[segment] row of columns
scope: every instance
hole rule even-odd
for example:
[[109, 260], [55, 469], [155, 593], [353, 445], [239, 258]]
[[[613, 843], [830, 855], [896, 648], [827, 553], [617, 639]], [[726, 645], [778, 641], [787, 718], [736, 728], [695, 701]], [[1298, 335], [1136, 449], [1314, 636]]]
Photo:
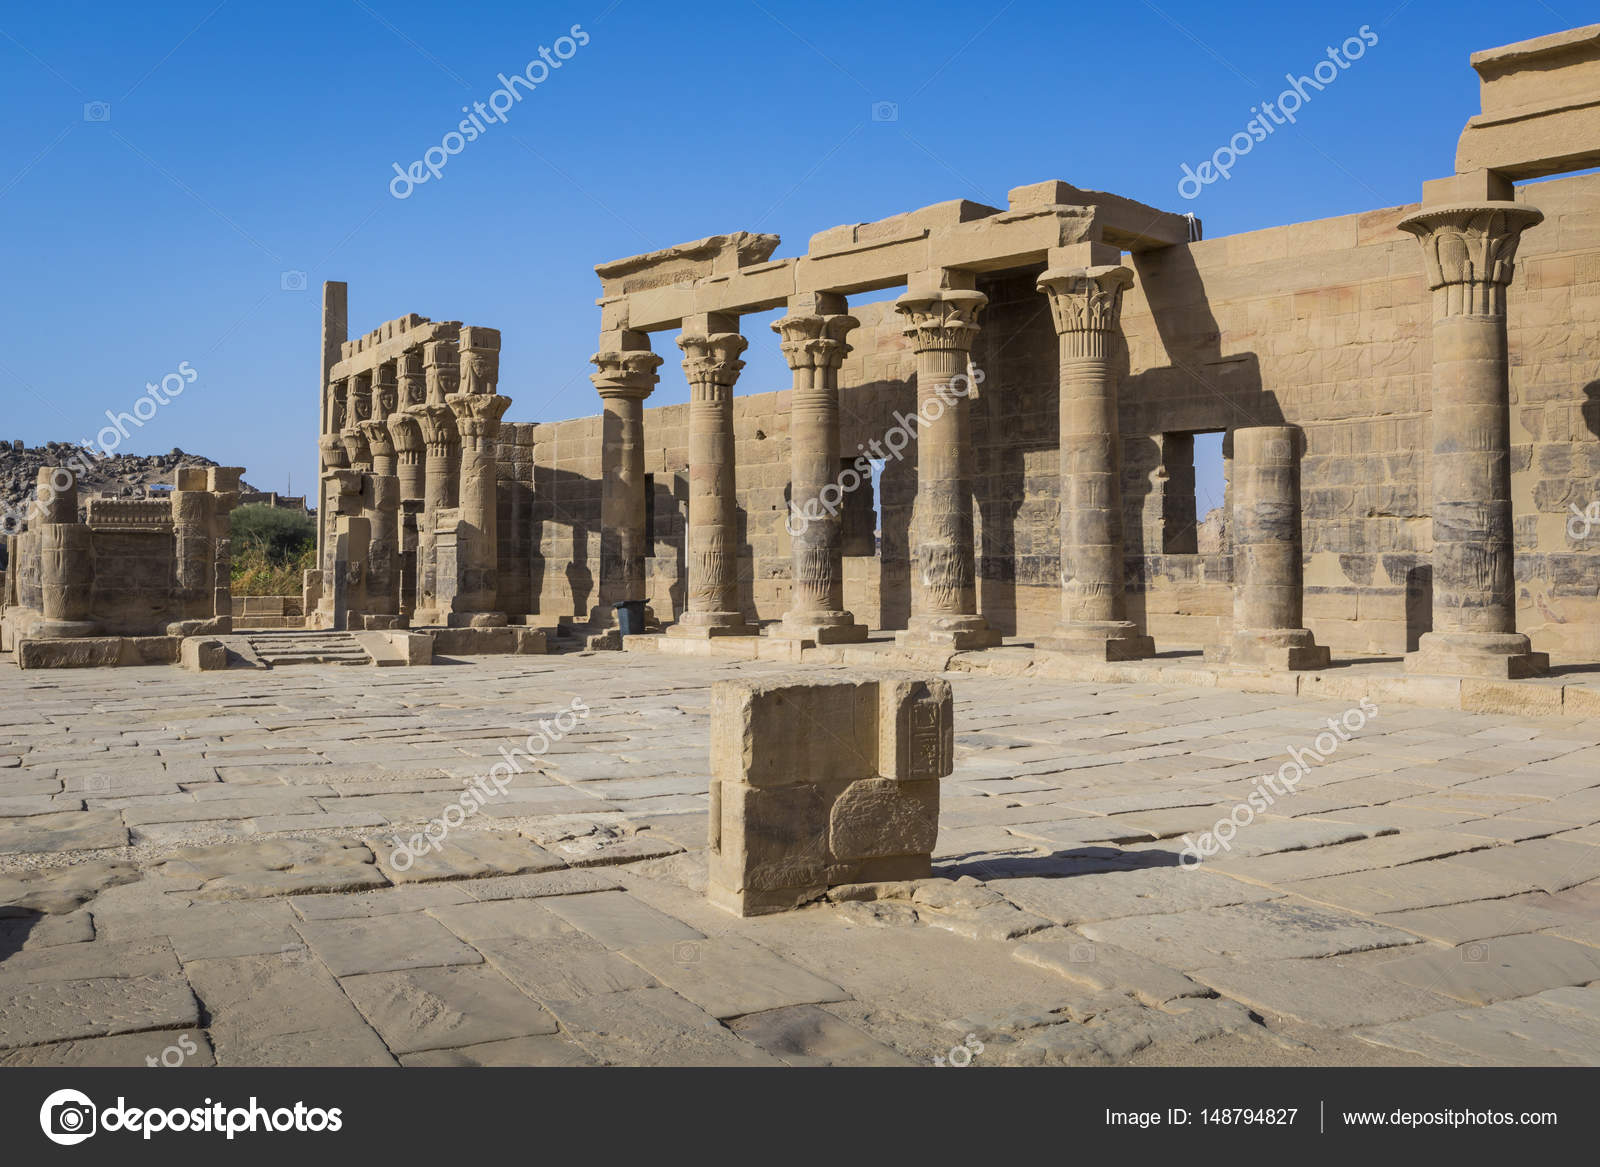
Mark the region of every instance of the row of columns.
[[[1515, 677], [1540, 672], [1547, 662], [1516, 629], [1505, 296], [1520, 233], [1543, 219], [1528, 205], [1493, 199], [1426, 207], [1399, 224], [1421, 241], [1434, 310], [1432, 431], [1433, 627], [1406, 663], [1414, 671]], [[1061, 614], [1038, 648], [1114, 661], [1152, 656], [1155, 644], [1126, 617], [1116, 368], [1122, 298], [1134, 274], [1116, 262], [1053, 267], [1038, 277], [1058, 334]], [[914, 548], [922, 585], [901, 643], [967, 649], [998, 642], [977, 607], [968, 370], [985, 298], [961, 272], [941, 271], [919, 278], [895, 304], [915, 354], [919, 410]], [[772, 324], [791, 370], [791, 509], [805, 518], [793, 539], [791, 602], [775, 634], [816, 643], [862, 640], [867, 631], [844, 609], [839, 510], [823, 503], [839, 472], [838, 372], [856, 324], [840, 294], [814, 293], [791, 298], [786, 316]], [[1239, 663], [1287, 669], [1321, 668], [1330, 657], [1303, 625], [1299, 430], [1286, 425], [1234, 430], [1235, 633], [1222, 654]], [[738, 605], [733, 393], [746, 345], [733, 315], [707, 314], [684, 319], [679, 345], [691, 389], [688, 607], [670, 635], [703, 636], [753, 633]], [[600, 619], [613, 602], [644, 599], [643, 403], [657, 379], [646, 333], [620, 332], [603, 337], [593, 379], [606, 406]], [[1089, 258], [1115, 258], [1112, 249], [1088, 245]]]
[[[320, 440], [324, 473], [341, 480], [329, 499], [345, 539], [327, 538], [323, 555], [323, 607], [338, 627], [347, 617], [335, 597], [338, 592], [346, 604], [359, 603], [364, 626], [505, 624], [507, 616], [498, 610], [497, 451], [501, 420], [511, 400], [497, 392], [500, 332], [489, 328], [461, 325], [455, 337], [434, 340], [405, 351], [372, 373], [358, 373], [330, 385], [330, 430]], [[409, 542], [414, 539], [415, 578], [401, 579]], [[366, 550], [355, 557], [364, 567], [351, 567], [352, 544], [365, 537]], [[417, 515], [415, 535], [405, 529], [409, 513]], [[359, 591], [342, 576], [361, 575]], [[346, 479], [343, 471], [357, 472], [359, 479]]]

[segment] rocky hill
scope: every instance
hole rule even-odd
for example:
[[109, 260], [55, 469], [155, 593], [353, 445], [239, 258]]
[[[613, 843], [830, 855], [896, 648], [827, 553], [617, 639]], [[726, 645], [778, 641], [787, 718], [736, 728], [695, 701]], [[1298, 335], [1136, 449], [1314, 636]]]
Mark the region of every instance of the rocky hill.
[[[15, 443], [0, 444], [0, 505], [10, 511], [22, 511], [35, 488], [39, 468], [66, 464], [87, 464], [91, 472], [79, 477], [80, 498], [105, 493], [131, 497], [141, 496], [147, 488], [172, 484], [176, 470], [181, 467], [211, 467], [219, 464], [205, 457], [176, 449], [162, 455], [116, 455], [100, 458], [71, 443], [53, 442], [38, 448], [17, 448]], [[243, 490], [254, 490], [245, 483]]]

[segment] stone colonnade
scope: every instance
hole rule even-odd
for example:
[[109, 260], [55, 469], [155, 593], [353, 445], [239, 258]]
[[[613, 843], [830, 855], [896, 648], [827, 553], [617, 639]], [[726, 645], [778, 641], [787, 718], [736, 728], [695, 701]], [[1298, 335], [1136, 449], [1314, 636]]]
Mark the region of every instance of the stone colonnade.
[[494, 329], [448, 322], [426, 326], [425, 339], [403, 347], [371, 369], [330, 379], [320, 447], [326, 509], [316, 604], [321, 624], [334, 627], [392, 628], [407, 625], [497, 626], [508, 622], [498, 607], [497, 452], [501, 420], [511, 400], [497, 392], [500, 333]]

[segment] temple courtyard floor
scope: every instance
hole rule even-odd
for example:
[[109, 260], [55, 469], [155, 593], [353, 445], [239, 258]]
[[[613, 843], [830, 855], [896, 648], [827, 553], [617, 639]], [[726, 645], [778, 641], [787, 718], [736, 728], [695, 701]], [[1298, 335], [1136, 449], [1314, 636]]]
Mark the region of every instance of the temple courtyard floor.
[[[953, 672], [957, 739], [930, 880], [839, 889], [827, 900], [784, 914], [740, 920], [705, 902], [709, 688], [716, 679], [794, 674], [838, 678], [840, 668], [613, 651], [370, 670], [326, 665], [195, 674], [165, 667], [23, 672], [0, 656], [0, 1065], [511, 1065], [1600, 1064], [1600, 718], [1473, 713], [1401, 702]], [[488, 794], [470, 815], [458, 799], [469, 786]]]

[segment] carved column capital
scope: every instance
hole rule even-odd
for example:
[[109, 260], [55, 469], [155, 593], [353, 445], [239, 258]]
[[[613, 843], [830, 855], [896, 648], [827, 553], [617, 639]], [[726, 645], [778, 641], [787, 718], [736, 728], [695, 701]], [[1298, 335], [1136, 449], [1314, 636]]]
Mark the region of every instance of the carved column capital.
[[347, 383], [346, 379], [336, 379], [329, 382], [327, 390], [331, 405], [329, 436], [335, 436], [346, 427], [348, 418]]
[[1399, 222], [1398, 228], [1416, 236], [1422, 245], [1426, 278], [1434, 296], [1435, 319], [1468, 315], [1504, 316], [1505, 312], [1505, 290], [1514, 276], [1514, 258], [1522, 231], [1543, 221], [1543, 213], [1529, 205], [1511, 202], [1457, 203], [1422, 209]]
[[377, 368], [372, 389], [373, 407], [373, 418], [380, 421], [386, 418], [398, 408], [398, 386], [396, 376], [396, 363], [386, 362]]
[[968, 351], [978, 331], [977, 316], [987, 303], [987, 296], [974, 290], [941, 289], [904, 294], [895, 303], [895, 310], [906, 319], [902, 332], [914, 341], [915, 351]]
[[349, 408], [345, 428], [369, 419], [372, 415], [372, 400], [371, 395], [372, 373], [356, 373], [348, 381]]
[[500, 420], [511, 403], [511, 398], [494, 394], [461, 392], [447, 398], [446, 403], [454, 415], [457, 429], [463, 442], [493, 440], [498, 434]]
[[330, 433], [321, 436], [318, 441], [321, 458], [321, 464], [323, 471], [348, 468], [348, 453], [344, 447], [340, 433]]
[[398, 454], [414, 454], [421, 453], [424, 447], [421, 425], [417, 417], [409, 411], [401, 411], [393, 414], [387, 419], [387, 427], [393, 447]]
[[663, 358], [647, 349], [631, 350], [611, 350], [594, 353], [589, 360], [598, 367], [596, 372], [589, 375], [602, 399], [615, 398], [642, 400], [648, 397], [659, 380], [656, 370], [663, 362]]
[[1120, 331], [1120, 311], [1123, 292], [1133, 284], [1133, 271], [1123, 266], [1103, 265], [1080, 268], [1062, 268], [1047, 270], [1038, 279], [1036, 287], [1048, 297], [1054, 323], [1065, 357], [1109, 358]]
[[348, 457], [349, 468], [370, 467], [372, 455], [367, 436], [358, 425], [348, 426], [340, 432], [339, 437]]
[[463, 326], [459, 332], [460, 393], [474, 395], [494, 395], [498, 384], [501, 337], [499, 330], [480, 326]]
[[682, 334], [676, 342], [685, 355], [682, 365], [695, 399], [715, 399], [725, 394], [730, 395], [745, 362], [739, 358], [749, 342], [736, 331], [706, 334]]
[[406, 413], [415, 418], [419, 426], [429, 454], [435, 456], [447, 455], [457, 447], [459, 440], [454, 411], [446, 404], [441, 402], [412, 407]]
[[771, 323], [771, 329], [781, 337], [780, 347], [792, 371], [824, 369], [837, 371], [852, 348], [843, 339], [860, 324], [856, 318], [843, 314], [791, 314]]
[[356, 427], [365, 438], [372, 457], [376, 459], [394, 457], [395, 449], [386, 420], [370, 419], [361, 423]]

